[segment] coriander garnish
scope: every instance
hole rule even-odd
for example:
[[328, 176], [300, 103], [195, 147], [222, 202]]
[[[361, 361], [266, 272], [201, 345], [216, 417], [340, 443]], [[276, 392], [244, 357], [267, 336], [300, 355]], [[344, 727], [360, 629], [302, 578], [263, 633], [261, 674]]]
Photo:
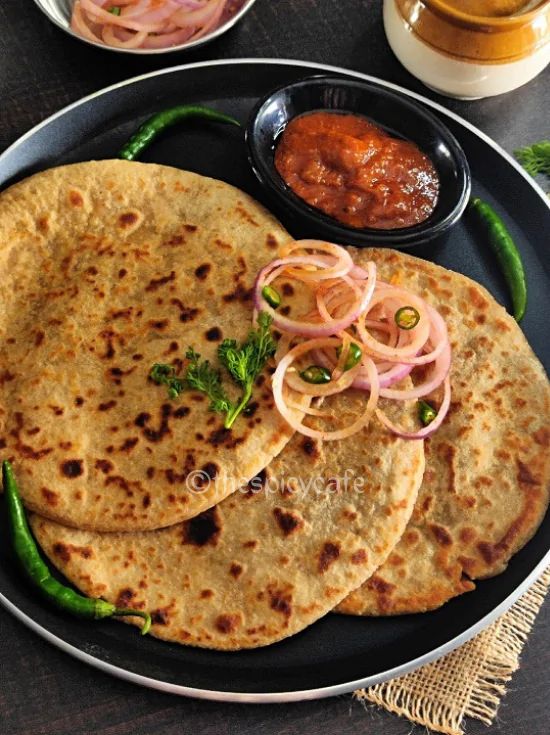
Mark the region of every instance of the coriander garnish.
[[541, 173], [550, 175], [550, 140], [543, 140], [528, 146], [524, 147], [514, 151], [514, 155], [529, 174], [535, 176]]
[[175, 399], [184, 389], [184, 381], [175, 375], [175, 369], [173, 366], [165, 364], [155, 363], [151, 368], [149, 376], [155, 383], [166, 385], [168, 388], [168, 394], [170, 398]]
[[174, 399], [185, 389], [197, 390], [208, 396], [211, 410], [225, 415], [224, 428], [231, 428], [235, 420], [246, 407], [251, 397], [254, 382], [263, 369], [268, 359], [275, 353], [276, 344], [270, 332], [271, 316], [261, 311], [258, 316], [258, 328], [250, 332], [246, 341], [239, 346], [235, 340], [225, 339], [218, 348], [218, 358], [236, 384], [243, 389], [241, 399], [235, 403], [228, 398], [222, 384], [220, 372], [211, 366], [208, 360], [200, 361], [200, 355], [191, 346], [185, 355], [189, 362], [185, 374], [179, 378], [175, 373], [173, 366], [158, 363], [152, 366], [149, 376], [155, 383], [167, 385], [169, 397]]

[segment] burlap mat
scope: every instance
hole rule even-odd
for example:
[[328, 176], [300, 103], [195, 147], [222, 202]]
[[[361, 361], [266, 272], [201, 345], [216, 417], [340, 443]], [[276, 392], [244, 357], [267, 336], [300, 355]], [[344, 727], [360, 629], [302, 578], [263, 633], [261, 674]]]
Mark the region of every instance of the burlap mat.
[[470, 641], [446, 656], [407, 675], [367, 689], [357, 690], [354, 695], [360, 700], [371, 702], [385, 709], [438, 732], [448, 735], [463, 735], [462, 725], [465, 717], [474, 717], [488, 725], [493, 722], [501, 699], [506, 692], [506, 685], [519, 666], [519, 657], [550, 586], [550, 566], [532, 587], [500, 618]]

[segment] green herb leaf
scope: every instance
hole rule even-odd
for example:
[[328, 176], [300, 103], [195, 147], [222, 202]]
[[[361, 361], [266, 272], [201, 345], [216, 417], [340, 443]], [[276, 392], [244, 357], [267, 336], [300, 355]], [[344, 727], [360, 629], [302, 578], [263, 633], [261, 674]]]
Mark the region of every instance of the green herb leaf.
[[210, 401], [210, 410], [220, 413], [225, 413], [231, 410], [232, 406], [231, 402], [225, 393], [222, 386], [220, 373], [211, 367], [208, 360], [200, 361], [200, 355], [191, 346], [186, 353], [186, 357], [190, 362], [186, 372], [184, 381], [186, 387], [205, 393]]
[[110, 13], [116, 16], [120, 16], [121, 12], [121, 8], [118, 6], [113, 6], [107, 11]]
[[515, 151], [514, 154], [524, 168], [531, 176], [535, 176], [540, 173], [550, 175], [550, 140], [543, 140]]
[[250, 358], [249, 349], [238, 348], [236, 340], [225, 339], [220, 345], [218, 349], [218, 356], [221, 362], [226, 368], [235, 382], [242, 387], [246, 384], [248, 372], [248, 362]]
[[267, 312], [260, 312], [258, 316], [258, 329], [250, 332], [247, 343], [252, 346], [252, 353], [250, 363], [250, 372], [254, 374], [253, 379], [255, 379], [263, 369], [268, 359], [274, 355], [277, 347], [276, 343], [271, 333], [270, 329], [273, 319]]
[[229, 399], [223, 388], [220, 372], [211, 366], [208, 360], [201, 361], [200, 356], [193, 347], [189, 347], [185, 356], [189, 362], [184, 377], [176, 376], [174, 366], [156, 363], [151, 369], [149, 376], [155, 383], [167, 386], [169, 398], [175, 398], [185, 389], [197, 390], [207, 395], [210, 401], [210, 410], [226, 415], [225, 428], [230, 428], [235, 420], [246, 407], [251, 397], [255, 379], [263, 369], [268, 359], [275, 353], [276, 345], [270, 331], [272, 317], [263, 311], [258, 316], [258, 328], [250, 332], [245, 343], [239, 346], [235, 340], [225, 339], [218, 348], [218, 356], [221, 363], [227, 370], [235, 383], [244, 390], [240, 400], [236, 405]]
[[273, 320], [271, 316], [265, 312], [260, 312], [258, 316], [258, 328], [250, 332], [246, 342], [238, 346], [236, 340], [225, 339], [218, 348], [218, 357], [233, 379], [243, 390], [243, 394], [238, 404], [228, 413], [225, 423], [225, 428], [230, 428], [238, 416], [244, 409], [250, 400], [255, 379], [263, 369], [268, 359], [275, 353], [276, 344], [270, 331], [270, 327]]
[[150, 371], [149, 376], [155, 383], [166, 385], [168, 389], [168, 396], [173, 399], [177, 398], [184, 389], [184, 384], [183, 380], [175, 375], [175, 368], [171, 365], [155, 363]]
[[249, 383], [254, 381], [265, 365], [267, 359], [275, 353], [276, 345], [270, 331], [272, 317], [265, 312], [260, 312], [258, 319], [258, 329], [250, 332], [246, 342], [238, 346], [236, 340], [225, 339], [218, 348], [218, 355], [220, 362], [224, 365], [235, 382], [242, 387], [246, 388]]

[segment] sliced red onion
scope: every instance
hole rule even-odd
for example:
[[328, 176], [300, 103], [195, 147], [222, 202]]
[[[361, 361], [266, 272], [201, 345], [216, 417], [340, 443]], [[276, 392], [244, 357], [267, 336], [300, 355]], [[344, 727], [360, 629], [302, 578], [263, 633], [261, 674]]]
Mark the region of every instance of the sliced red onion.
[[[379, 379], [380, 393], [381, 397], [387, 397], [385, 394], [385, 389], [393, 385], [408, 376], [413, 371], [413, 366], [409, 365], [395, 364], [389, 371], [378, 374]], [[354, 388], [362, 390], [370, 391], [371, 387], [369, 379], [360, 373], [355, 379], [352, 384]]]
[[353, 268], [350, 272], [350, 275], [354, 278], [362, 280], [366, 279], [368, 277], [368, 273], [366, 270], [359, 266], [355, 264]]
[[181, 8], [175, 11], [172, 17], [173, 22], [182, 27], [190, 27], [199, 28], [209, 23], [212, 17], [218, 10], [220, 5], [225, 4], [225, 0], [210, 0], [202, 7], [192, 10]]
[[[316, 250], [316, 253], [302, 253], [298, 256], [292, 257], [301, 257], [306, 262], [311, 257], [325, 261], [323, 273], [323, 278], [336, 278], [348, 274], [354, 266], [353, 260], [347, 251], [336, 245], [322, 241], [312, 240], [299, 240], [297, 241], [291, 241], [281, 248], [281, 258], [287, 258], [293, 252], [297, 250]], [[311, 273], [312, 280], [319, 280], [319, 274], [317, 273]], [[336, 262], [334, 264], [329, 258], [334, 258]], [[305, 278], [308, 274], [300, 274]], [[322, 255], [326, 253], [329, 255]]]
[[378, 400], [378, 390], [376, 369], [372, 360], [367, 360], [366, 367], [373, 387], [363, 413], [358, 419], [345, 429], [333, 431], [325, 431], [313, 429], [303, 424], [303, 418], [299, 421], [286, 403], [283, 393], [283, 386], [285, 382], [285, 375], [292, 362], [300, 356], [315, 349], [339, 344], [337, 339], [315, 339], [310, 340], [291, 349], [280, 362], [272, 378], [272, 386], [275, 403], [280, 413], [290, 425], [294, 429], [307, 436], [327, 441], [346, 438], [358, 432], [368, 424], [376, 408]]
[[[407, 432], [390, 422], [382, 411], [376, 411], [382, 423], [404, 439], [420, 439], [434, 432], [444, 419], [450, 402], [450, 381], [451, 351], [446, 325], [440, 314], [422, 299], [405, 289], [380, 281], [377, 277], [375, 263], [369, 263], [366, 269], [347, 263], [340, 255], [342, 249], [335, 245], [321, 242], [320, 253], [302, 252], [316, 249], [316, 240], [286, 245], [280, 257], [259, 272], [254, 289], [255, 311], [266, 310], [274, 317], [274, 324], [282, 333], [275, 357], [277, 366], [273, 381], [274, 396], [278, 408], [285, 418], [295, 406], [284, 398], [283, 384], [302, 395], [321, 397], [337, 394], [351, 387], [370, 393], [368, 402], [371, 409], [379, 397], [402, 401], [425, 397], [444, 383], [444, 396], [438, 416], [430, 425], [415, 432]], [[304, 321], [287, 319], [270, 307], [261, 296], [262, 288], [281, 276], [308, 282], [317, 307], [300, 318]], [[288, 368], [295, 359], [309, 351], [315, 362], [331, 372], [332, 382], [322, 385], [309, 385]], [[306, 426], [294, 416], [287, 419], [293, 428], [309, 436], [325, 439], [343, 438], [359, 430], [368, 410], [361, 419], [340, 432], [317, 431]], [[420, 323], [411, 330], [400, 329], [395, 323], [395, 312], [405, 305], [413, 306], [420, 314]], [[409, 389], [398, 389], [392, 387], [410, 374], [416, 366], [432, 364], [433, 368], [425, 380]], [[363, 352], [361, 363], [348, 371], [342, 371], [346, 358], [346, 347], [351, 340], [360, 345]], [[315, 416], [328, 416], [325, 412], [312, 408], [305, 412]], [[383, 342], [370, 334], [367, 329], [383, 335]], [[343, 347], [342, 353], [336, 358], [337, 347]], [[301, 337], [310, 338], [305, 342], [295, 342]]]
[[[390, 386], [398, 382], [408, 376], [413, 371], [413, 366], [407, 365], [392, 364], [389, 370], [385, 372], [380, 372], [380, 366], [376, 366], [377, 370], [379, 387], [381, 391], [382, 398], [382, 389]], [[358, 372], [352, 383], [352, 387], [361, 390], [370, 391], [371, 387], [367, 372], [362, 363]], [[316, 363], [328, 370], [333, 371], [336, 364], [332, 361], [324, 350], [313, 350], [312, 355]]]
[[164, 0], [164, 3], [160, 5], [157, 3], [153, 4], [150, 0], [137, 0], [136, 2], [127, 5], [123, 7], [118, 17], [129, 19], [138, 20], [145, 23], [164, 21], [172, 15], [178, 7], [170, 0]]
[[253, 290], [254, 296], [254, 306], [259, 311], [265, 311], [273, 317], [273, 324], [276, 328], [290, 333], [307, 337], [327, 337], [344, 330], [352, 324], [359, 315], [360, 311], [360, 299], [356, 299], [355, 306], [345, 317], [328, 321], [324, 323], [302, 321], [283, 316], [269, 305], [262, 296], [263, 287], [270, 282], [269, 276], [272, 271], [282, 265], [287, 265], [295, 261], [303, 265], [306, 257], [309, 259], [305, 262], [315, 264], [315, 259], [308, 255], [301, 258], [282, 258], [274, 261], [260, 271], [256, 279]]
[[120, 48], [166, 48], [197, 39], [208, 33], [218, 26], [229, 0], [121, 0], [115, 4], [123, 8], [118, 16], [109, 12], [104, 8], [106, 0], [76, 0], [71, 18], [71, 28], [89, 40]]
[[79, 0], [82, 10], [86, 12], [91, 19], [99, 23], [116, 26], [136, 31], [141, 31], [154, 32], [162, 30], [162, 23], [157, 23], [143, 24], [137, 21], [130, 19], [126, 20], [121, 16], [117, 16], [104, 10], [92, 2], [92, 0]]
[[[382, 358], [402, 362], [408, 357], [414, 357], [427, 341], [430, 333], [430, 322], [427, 316], [427, 305], [419, 298], [412, 294], [399, 290], [406, 300], [404, 303], [412, 305], [420, 313], [420, 322], [413, 330], [406, 330], [406, 336], [410, 341], [408, 345], [402, 347], [385, 345], [374, 338], [365, 327], [365, 321], [368, 311], [361, 314], [356, 326], [361, 341], [370, 353]], [[385, 289], [381, 291], [377, 289], [374, 294], [370, 303], [371, 308], [391, 297]], [[391, 295], [393, 299], [395, 290], [392, 289]]]
[[379, 409], [376, 410], [376, 415], [383, 425], [401, 438], [414, 440], [418, 440], [426, 438], [435, 432], [440, 427], [448, 412], [451, 400], [451, 393], [450, 378], [447, 374], [443, 383], [444, 391], [443, 400], [439, 409], [436, 417], [431, 423], [415, 432], [410, 432], [403, 429], [392, 423], [384, 413]]
[[451, 366], [451, 350], [450, 345], [447, 345], [441, 355], [436, 359], [432, 373], [428, 380], [410, 389], [400, 390], [387, 387], [381, 390], [381, 397], [397, 400], [406, 400], [424, 397], [435, 390], [442, 382], [448, 374]]
[[320, 385], [314, 384], [309, 384], [302, 380], [298, 373], [287, 372], [285, 376], [285, 381], [288, 386], [295, 391], [303, 394], [317, 397], [333, 395], [344, 391], [352, 385], [354, 378], [354, 373], [351, 371], [347, 371], [340, 376], [337, 380], [333, 380], [329, 383]]
[[120, 38], [116, 35], [115, 27], [111, 26], [103, 26], [101, 34], [102, 36], [102, 40], [108, 45], [120, 48], [137, 48], [141, 46], [146, 39], [147, 35], [147, 31], [135, 32], [128, 32], [122, 30], [118, 31], [126, 37]]
[[187, 28], [175, 30], [158, 35], [149, 35], [144, 41], [141, 48], [164, 48], [170, 46], [177, 46], [191, 39], [192, 32]]

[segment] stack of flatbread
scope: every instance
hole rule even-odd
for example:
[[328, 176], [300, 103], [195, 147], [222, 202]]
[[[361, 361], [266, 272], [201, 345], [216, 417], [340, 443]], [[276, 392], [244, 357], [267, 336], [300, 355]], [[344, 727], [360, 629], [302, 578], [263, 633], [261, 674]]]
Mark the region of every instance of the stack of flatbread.
[[[215, 364], [218, 344], [226, 337], [244, 341], [251, 326], [253, 277], [290, 237], [278, 222], [246, 194], [224, 183], [167, 167], [109, 160], [67, 166], [40, 173], [10, 188], [0, 196], [1, 340], [0, 442], [3, 458], [11, 459], [36, 538], [51, 562], [84, 593], [152, 612], [154, 636], [183, 644], [232, 650], [266, 645], [296, 633], [334, 609], [347, 614], [382, 615], [429, 610], [474, 587], [474, 580], [499, 573], [537, 529], [549, 503], [549, 382], [517, 325], [481, 286], [464, 277], [418, 259], [389, 250], [353, 251], [358, 264], [374, 258], [382, 277], [402, 284], [432, 303], [446, 319], [453, 347], [452, 409], [441, 428], [425, 442], [400, 439], [375, 422], [349, 439], [323, 443], [293, 433], [274, 407], [268, 368], [257, 380], [252, 403], [229, 431], [201, 393], [188, 390], [174, 401], [147, 377], [155, 361], [180, 367], [189, 345]], [[323, 405], [337, 418], [361, 413], [365, 396], [350, 390]], [[414, 426], [418, 407], [412, 401], [394, 414], [404, 426]], [[291, 284], [284, 291], [292, 304]]]

